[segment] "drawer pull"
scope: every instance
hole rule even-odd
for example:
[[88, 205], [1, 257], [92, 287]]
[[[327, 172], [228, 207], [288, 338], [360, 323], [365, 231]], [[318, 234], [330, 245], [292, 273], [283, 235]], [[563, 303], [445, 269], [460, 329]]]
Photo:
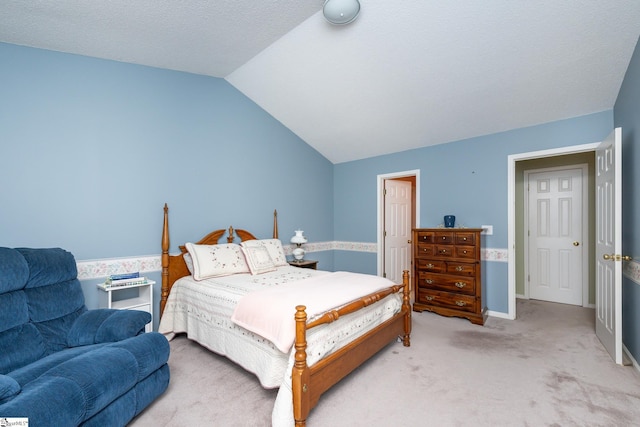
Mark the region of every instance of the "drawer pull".
[[455, 282], [455, 286], [459, 288], [464, 288], [466, 285], [466, 283], [464, 282]]
[[465, 250], [464, 249], [463, 254], [467, 254], [467, 251]]
[[466, 241], [468, 239], [465, 237], [464, 236], [463, 241]]
[[425, 282], [428, 284], [433, 284], [433, 280], [431, 279], [425, 279]]
[[446, 240], [446, 236], [443, 236], [442, 239], [445, 240]]
[[425, 298], [427, 301], [431, 301], [435, 298], [432, 296], [425, 296]]
[[447, 253], [446, 249], [442, 249], [444, 250], [440, 250], [441, 255], [442, 254], [446, 254]]
[[435, 267], [435, 265], [431, 263], [427, 264], [426, 267], [427, 269], [431, 269]]
[[462, 307], [466, 305], [466, 302], [462, 301], [456, 301], [456, 303], [455, 301], [456, 305]]
[[423, 240], [427, 240], [427, 236], [423, 236]]
[[455, 270], [459, 272], [463, 271], [465, 269], [461, 266], [456, 266]]

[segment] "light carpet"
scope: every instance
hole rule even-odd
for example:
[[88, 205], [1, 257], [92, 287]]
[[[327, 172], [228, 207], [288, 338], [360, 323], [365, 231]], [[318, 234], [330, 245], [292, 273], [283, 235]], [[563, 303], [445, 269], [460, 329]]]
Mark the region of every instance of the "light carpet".
[[[595, 335], [594, 309], [530, 300], [517, 300], [517, 320], [489, 318], [484, 327], [474, 325], [464, 319], [448, 318], [427, 312], [413, 314], [413, 328], [410, 347], [392, 343], [322, 396], [317, 407], [312, 410], [307, 425], [311, 427], [340, 426], [623, 426], [640, 425], [640, 375], [633, 366], [616, 366]], [[262, 390], [256, 377], [230, 361], [201, 347], [180, 335], [171, 342], [171, 380], [168, 390], [129, 425], [137, 427], [185, 426], [269, 426], [277, 390]]]

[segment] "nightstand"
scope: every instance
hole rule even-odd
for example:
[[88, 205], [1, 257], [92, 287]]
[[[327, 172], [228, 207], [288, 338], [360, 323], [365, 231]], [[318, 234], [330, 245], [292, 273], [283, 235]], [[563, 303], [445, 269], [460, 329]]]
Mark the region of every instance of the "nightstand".
[[302, 268], [317, 269], [317, 267], [318, 261], [312, 260], [303, 260], [299, 261], [293, 260], [288, 262], [291, 266]]
[[[121, 309], [145, 311], [151, 314], [153, 319], [153, 286], [156, 282], [148, 279], [145, 283], [116, 287], [105, 287], [104, 283], [97, 284], [99, 291], [99, 308]], [[151, 332], [153, 329], [153, 320], [145, 326], [145, 332]]]

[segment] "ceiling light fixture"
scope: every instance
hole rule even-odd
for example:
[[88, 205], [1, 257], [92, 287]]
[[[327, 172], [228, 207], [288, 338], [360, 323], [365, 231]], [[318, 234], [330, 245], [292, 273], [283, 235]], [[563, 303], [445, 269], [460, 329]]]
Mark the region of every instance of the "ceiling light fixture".
[[343, 25], [350, 23], [355, 20], [359, 13], [360, 9], [360, 4], [358, 0], [325, 0], [323, 8], [323, 13], [326, 20], [332, 24]]

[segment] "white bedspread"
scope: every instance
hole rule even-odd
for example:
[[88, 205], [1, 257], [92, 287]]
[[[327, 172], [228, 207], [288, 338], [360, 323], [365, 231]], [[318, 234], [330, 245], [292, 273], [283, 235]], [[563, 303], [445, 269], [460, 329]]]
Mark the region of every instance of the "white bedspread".
[[[175, 282], [169, 295], [158, 330], [171, 340], [176, 333], [187, 333], [188, 337], [207, 348], [232, 360], [257, 376], [262, 386], [266, 388], [280, 387], [272, 415], [272, 427], [294, 426], [292, 404], [291, 375], [295, 350], [283, 353], [269, 340], [231, 322], [232, 313], [240, 300], [246, 294], [275, 286], [293, 286], [294, 281], [306, 281], [313, 277], [331, 274], [323, 271], [286, 266], [271, 272], [258, 275], [240, 274], [196, 282], [191, 276], [182, 278]], [[402, 298], [400, 294], [394, 294], [355, 313], [342, 317], [336, 322], [314, 328], [307, 332], [307, 365], [312, 366], [317, 362], [393, 316], [401, 310]], [[307, 297], [296, 303], [312, 307]], [[295, 310], [290, 317], [292, 321]]]
[[231, 318], [234, 323], [273, 342], [278, 349], [286, 353], [290, 351], [295, 339], [295, 325], [294, 316], [297, 305], [304, 304], [306, 308], [307, 318], [310, 319], [329, 310], [342, 306], [361, 297], [395, 285], [390, 280], [376, 276], [340, 271], [307, 279], [302, 281], [289, 283], [252, 292], [241, 298], [237, 305]]
[[186, 333], [188, 337], [210, 350], [227, 357], [257, 376], [262, 386], [266, 388], [275, 388], [281, 385], [283, 372], [286, 368], [288, 355], [278, 350], [270, 341], [235, 324], [230, 319], [237, 302], [249, 292], [306, 279], [313, 276], [328, 274], [324, 271], [285, 266], [275, 271], [258, 275], [240, 274], [197, 281], [191, 276], [184, 277], [175, 282], [172, 288], [159, 324], [159, 331], [170, 340], [178, 333]]

